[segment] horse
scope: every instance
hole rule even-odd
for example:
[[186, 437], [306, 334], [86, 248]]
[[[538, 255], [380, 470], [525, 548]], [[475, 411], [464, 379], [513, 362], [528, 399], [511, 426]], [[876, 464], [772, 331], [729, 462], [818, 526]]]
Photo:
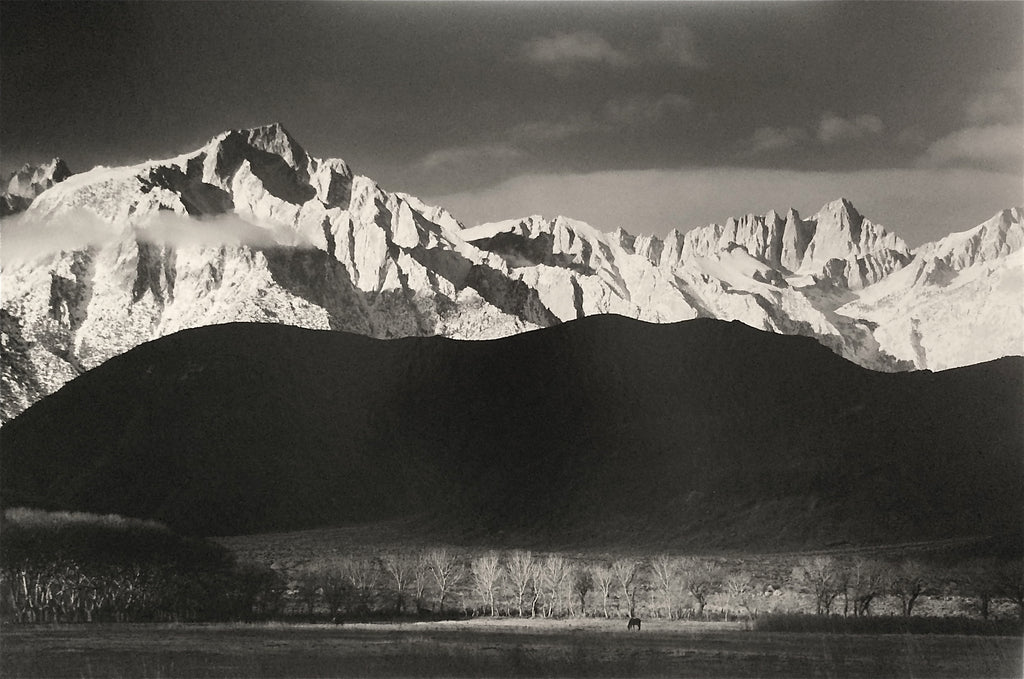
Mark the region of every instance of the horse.
[[629, 619], [627, 629], [630, 630], [636, 629], [637, 631], [641, 631], [641, 619], [633, 617]]

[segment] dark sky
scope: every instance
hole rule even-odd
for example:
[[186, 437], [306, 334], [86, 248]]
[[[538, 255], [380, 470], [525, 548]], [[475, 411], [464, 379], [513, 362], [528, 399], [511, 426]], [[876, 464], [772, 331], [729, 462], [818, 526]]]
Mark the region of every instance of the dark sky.
[[427, 3], [33, 3], [3, 2], [0, 6], [0, 145], [3, 171], [61, 154], [75, 170], [169, 156], [193, 149], [223, 130], [279, 121], [315, 156], [344, 158], [388, 189], [405, 191], [449, 206], [465, 222], [558, 211], [589, 220], [601, 227], [660, 233], [768, 208], [814, 210], [827, 200], [846, 194], [867, 214], [917, 242], [948, 230], [968, 228], [1006, 206], [1022, 203], [1024, 3]]

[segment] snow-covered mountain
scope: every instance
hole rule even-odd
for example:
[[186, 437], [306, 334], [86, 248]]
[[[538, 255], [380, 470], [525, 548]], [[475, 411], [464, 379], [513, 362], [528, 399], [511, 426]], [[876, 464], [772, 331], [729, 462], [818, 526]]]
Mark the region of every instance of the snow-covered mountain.
[[69, 177], [72, 173], [63, 159], [57, 157], [48, 162], [38, 166], [27, 164], [10, 175], [0, 195], [0, 216], [5, 216], [17, 213], [25, 210], [37, 196], [47, 189]]
[[387, 192], [340, 160], [311, 158], [283, 127], [276, 125], [222, 133], [199, 150], [170, 159], [117, 168], [98, 168], [64, 179], [39, 195], [24, 214], [3, 221], [3, 419], [8, 419], [74, 376], [145, 341], [185, 328], [234, 321], [260, 321], [353, 332], [383, 338], [430, 334], [465, 339], [497, 338], [589, 315], [613, 313], [658, 323], [705, 317], [739, 320], [758, 329], [813, 337], [847, 359], [876, 370], [949, 367], [1022, 352], [1021, 210], [1009, 210], [972, 230], [911, 251], [900, 238], [862, 216], [847, 200], [835, 200], [807, 219], [795, 213], [751, 215], [660, 239], [621, 230], [609, 234], [573, 219], [532, 217], [464, 228], [450, 213], [405, 194]]

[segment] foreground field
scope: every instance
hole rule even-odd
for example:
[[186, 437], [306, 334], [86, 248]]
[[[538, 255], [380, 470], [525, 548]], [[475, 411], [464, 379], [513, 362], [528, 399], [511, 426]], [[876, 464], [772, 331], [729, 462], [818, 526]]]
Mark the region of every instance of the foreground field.
[[695, 677], [1022, 677], [1022, 638], [918, 635], [848, 635], [765, 633], [743, 630], [743, 625], [651, 622], [639, 633], [626, 631], [623, 621], [586, 620], [581, 622], [478, 620], [474, 621], [367, 625], [102, 625], [5, 627], [0, 652], [0, 675], [7, 677], [423, 677], [666, 676]]

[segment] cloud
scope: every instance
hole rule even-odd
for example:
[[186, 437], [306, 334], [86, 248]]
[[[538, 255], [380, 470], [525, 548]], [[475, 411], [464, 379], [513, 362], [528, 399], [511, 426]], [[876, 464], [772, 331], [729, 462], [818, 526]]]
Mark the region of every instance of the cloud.
[[997, 72], [982, 81], [982, 87], [967, 104], [965, 114], [968, 123], [973, 126], [979, 126], [995, 123], [1007, 123], [1020, 121], [1024, 106], [1024, 85], [1024, 73], [1020, 70]]
[[879, 135], [884, 131], [884, 126], [880, 118], [874, 115], [865, 114], [849, 118], [844, 118], [827, 111], [822, 117], [818, 125], [817, 136], [818, 140], [825, 144], [835, 144], [852, 142]]
[[460, 168], [481, 163], [508, 163], [522, 158], [525, 154], [522, 150], [505, 143], [483, 143], [439, 149], [428, 154], [419, 162], [424, 169], [434, 170], [453, 167]]
[[431, 197], [430, 202], [447, 206], [462, 223], [473, 224], [536, 214], [573, 216], [609, 232], [620, 226], [635, 234], [644, 233], [664, 236], [671, 228], [688, 229], [750, 212], [763, 213], [772, 208], [782, 212], [794, 206], [804, 215], [814, 214], [824, 204], [841, 196], [849, 197], [864, 215], [890, 228], [915, 245], [975, 226], [1003, 208], [1020, 203], [1020, 175], [973, 169], [921, 168], [848, 172], [810, 172], [744, 168], [705, 168], [674, 170], [613, 171], [571, 175], [549, 174], [522, 175], [483, 190]]
[[584, 65], [604, 65], [622, 68], [653, 64], [673, 65], [696, 69], [706, 68], [707, 64], [699, 53], [694, 33], [685, 25], [663, 26], [654, 36], [637, 36], [635, 43], [622, 47], [613, 46], [604, 36], [592, 31], [579, 31], [558, 33], [552, 36], [532, 38], [520, 47], [521, 57], [526, 61], [548, 67], [562, 75], [568, 75], [577, 67]]
[[696, 47], [696, 42], [693, 32], [685, 26], [668, 26], [661, 29], [658, 39], [653, 48], [653, 55], [657, 60], [695, 68], [706, 68], [706, 63], [700, 56]]
[[811, 137], [805, 129], [798, 127], [792, 127], [778, 128], [767, 126], [756, 129], [749, 142], [750, 152], [757, 153], [782, 150], [799, 146], [807, 142]]
[[1012, 120], [1020, 111], [1019, 96], [1015, 96], [1013, 92], [1002, 90], [981, 93], [969, 102], [966, 113], [966, 117], [971, 123], [980, 124]]
[[692, 109], [693, 105], [692, 100], [684, 95], [676, 93], [667, 93], [660, 96], [640, 95], [624, 98], [618, 98], [610, 100], [603, 106], [603, 121], [615, 127], [631, 127], [655, 123]]
[[278, 245], [310, 246], [288, 227], [264, 228], [248, 222], [233, 214], [197, 218], [161, 211], [146, 216], [134, 223], [111, 223], [84, 209], [76, 209], [40, 220], [31, 211], [2, 219], [2, 247], [0, 259], [5, 267], [22, 262], [31, 262], [60, 253], [103, 247], [127, 238], [179, 247], [202, 247], [241, 246], [266, 247]]
[[[856, 142], [881, 135], [885, 128], [879, 117], [865, 114], [849, 118], [844, 118], [831, 112], [825, 112], [819, 121], [818, 126], [813, 138], [820, 144], [831, 145]], [[750, 138], [746, 140], [746, 148], [747, 156], [799, 147], [812, 141], [812, 135], [807, 129], [797, 126], [776, 127], [770, 126], [763, 126], [756, 129]]]
[[555, 141], [572, 137], [599, 129], [603, 126], [593, 115], [572, 115], [559, 120], [549, 121], [530, 121], [517, 124], [508, 130], [506, 134], [510, 139], [520, 142], [536, 142]]
[[583, 134], [598, 132], [606, 133], [639, 128], [663, 122], [688, 112], [694, 107], [690, 97], [677, 93], [666, 93], [659, 95], [640, 94], [632, 96], [609, 99], [594, 113], [587, 112], [569, 115], [557, 120], [523, 122], [512, 127], [505, 133], [508, 138], [518, 143], [530, 143], [562, 140]]
[[134, 226], [134, 236], [142, 241], [171, 245], [177, 247], [209, 247], [246, 245], [257, 247], [270, 247], [278, 245], [311, 246], [308, 242], [294, 230], [286, 226], [277, 225], [267, 228], [251, 223], [232, 213], [213, 216], [191, 217], [167, 211], [160, 211], [148, 215]]
[[83, 209], [77, 209], [63, 214], [45, 223], [41, 222], [30, 213], [22, 213], [7, 217], [0, 221], [0, 233], [2, 237], [1, 260], [5, 266], [19, 262], [29, 262], [41, 257], [64, 251], [80, 250], [114, 240], [124, 229], [106, 222], [93, 213]]
[[955, 166], [972, 166], [1019, 172], [1024, 168], [1024, 126], [997, 124], [979, 127], [970, 127], [958, 130], [932, 143], [925, 151], [921, 159], [921, 164], [928, 166], [948, 167]]
[[560, 33], [550, 37], [536, 38], [529, 41], [522, 48], [523, 55], [526, 60], [535, 63], [559, 67], [584, 63], [602, 63], [614, 66], [623, 66], [629, 64], [632, 60], [630, 56], [612, 46], [605, 38], [591, 31], [576, 31], [578, 32]]

